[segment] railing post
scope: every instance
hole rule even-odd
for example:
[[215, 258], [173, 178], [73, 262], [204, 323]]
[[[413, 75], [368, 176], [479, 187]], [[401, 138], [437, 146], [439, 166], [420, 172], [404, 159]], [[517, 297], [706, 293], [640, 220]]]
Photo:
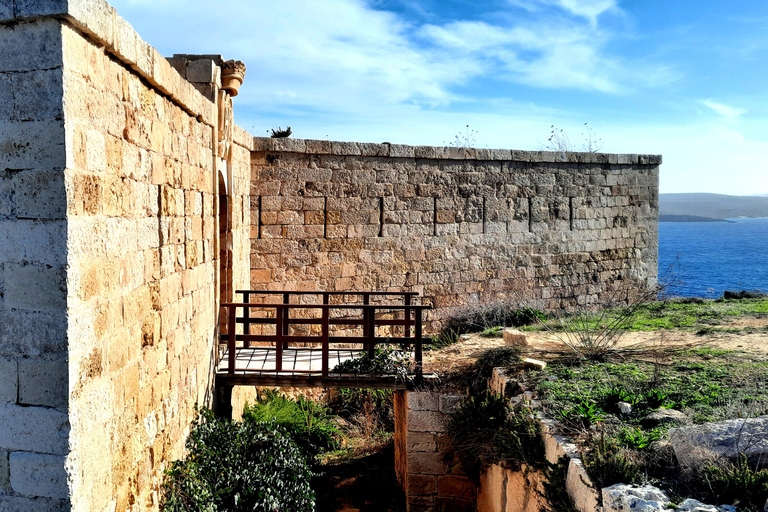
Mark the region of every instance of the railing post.
[[415, 311], [415, 358], [416, 366], [415, 371], [417, 379], [420, 379], [422, 375], [422, 309], [418, 307]]
[[375, 320], [376, 318], [376, 311], [375, 307], [373, 308], [365, 308], [368, 313], [367, 323], [368, 329], [368, 343], [368, 353], [370, 357], [373, 357], [375, 348], [376, 330]]
[[275, 325], [276, 333], [275, 341], [276, 353], [276, 371], [278, 372], [282, 371], [283, 351], [284, 348], [283, 343], [283, 316], [286, 312], [283, 311], [283, 307], [279, 305], [276, 305], [276, 321]]
[[[404, 313], [404, 317], [405, 322], [404, 329], [404, 338], [411, 338], [411, 309], [406, 307]], [[411, 296], [407, 294], [404, 298], [404, 306], [411, 306]], [[408, 347], [409, 343], [404, 343], [405, 346]]]
[[[283, 334], [287, 336], [289, 333], [289, 315], [290, 309], [285, 309], [283, 317]], [[283, 304], [290, 304], [290, 293], [286, 291], [283, 295]], [[287, 349], [288, 347], [287, 341], [283, 348]]]
[[[250, 306], [245, 306], [243, 314], [243, 329], [245, 335], [251, 335], [250, 326]], [[247, 291], [242, 291], [243, 298], [243, 302], [247, 304], [250, 303], [250, 293]], [[244, 338], [243, 343], [244, 347], [249, 348], [250, 346], [250, 341]]]
[[228, 375], [233, 376], [235, 371], [236, 357], [236, 347], [235, 343], [236, 337], [236, 306], [226, 306], [228, 310], [227, 335], [228, 335]]
[[[363, 315], [363, 337], [370, 337], [369, 325], [369, 321], [370, 311], [366, 308], [364, 308]], [[363, 305], [370, 305], [370, 297], [368, 293], [363, 293]]]
[[322, 373], [323, 377], [327, 377], [329, 373], [329, 352], [330, 354], [329, 345], [329, 307], [322, 307], [322, 319], [321, 323], [322, 333], [321, 337], [322, 355]]

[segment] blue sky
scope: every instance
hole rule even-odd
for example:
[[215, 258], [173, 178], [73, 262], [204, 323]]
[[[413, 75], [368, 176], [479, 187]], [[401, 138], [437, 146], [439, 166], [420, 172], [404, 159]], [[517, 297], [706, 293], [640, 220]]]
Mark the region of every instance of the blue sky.
[[576, 151], [584, 144], [585, 122], [602, 142], [603, 152], [662, 154], [660, 192], [708, 192], [743, 195], [768, 193], [768, 1], [702, 0], [696, 2], [641, 0], [225, 0], [210, 2], [173, 0], [112, 0], [113, 4], [147, 41], [168, 57], [175, 53], [216, 53], [246, 62], [248, 75], [235, 102], [236, 123], [255, 135], [265, 135], [269, 129], [291, 125], [295, 137], [431, 145], [447, 145], [469, 125], [480, 148], [544, 149], [552, 124], [564, 130]]

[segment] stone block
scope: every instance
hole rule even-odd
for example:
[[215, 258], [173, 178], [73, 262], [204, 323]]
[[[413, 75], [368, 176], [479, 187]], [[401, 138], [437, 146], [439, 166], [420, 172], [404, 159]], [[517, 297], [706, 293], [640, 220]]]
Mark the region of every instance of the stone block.
[[0, 405], [0, 448], [10, 451], [33, 451], [43, 453], [64, 455], [68, 452], [69, 419], [67, 414], [52, 408], [40, 407], [22, 407], [15, 405]]
[[10, 477], [9, 456], [9, 452], [0, 449], [0, 492], [9, 490], [10, 486]]
[[[39, 69], [51, 69], [61, 66], [62, 62], [61, 25], [57, 20], [45, 19], [34, 22], [2, 27], [0, 31], [0, 72], [7, 71], [27, 71]], [[17, 4], [17, 10], [19, 2], [24, 3], [20, 0]], [[46, 2], [40, 0], [41, 4]]]
[[65, 468], [66, 456], [48, 455], [36, 453], [14, 452], [9, 456], [10, 470], [10, 480], [13, 491], [24, 496], [66, 499], [68, 495], [67, 475]]
[[15, 103], [13, 95], [12, 85], [14, 76], [11, 72], [6, 74], [0, 74], [0, 123], [12, 121], [13, 120]]
[[423, 411], [418, 411], [410, 410], [408, 416], [408, 430], [414, 432], [445, 432], [444, 416], [441, 412]]
[[444, 455], [439, 453], [414, 453], [409, 455], [407, 461], [408, 469], [408, 473], [439, 475], [447, 474], [449, 467], [445, 460]]
[[0, 0], [0, 21], [8, 21], [14, 19], [14, 0]]
[[435, 497], [435, 512], [476, 512], [476, 504], [474, 500], [470, 499], [462, 499], [443, 497]]
[[62, 314], [22, 310], [6, 310], [0, 309], [0, 357], [36, 357], [42, 354], [53, 354], [66, 352], [67, 347], [67, 318]]
[[218, 67], [213, 60], [207, 59], [200, 59], [196, 60], [188, 61], [186, 68], [186, 79], [191, 82], [208, 83], [214, 83], [216, 79]]
[[3, 496], [0, 500], [0, 512], [68, 512], [71, 510], [69, 500], [64, 500], [41, 498], [30, 498], [14, 496]]
[[586, 472], [581, 459], [574, 457], [570, 459], [566, 480], [566, 489], [569, 497], [577, 510], [584, 511], [599, 510], [600, 496], [598, 492], [595, 488]]
[[4, 359], [0, 359], [0, 404], [14, 404], [17, 402], [18, 392], [18, 369], [16, 360], [8, 359], [2, 358]]
[[0, 121], [0, 168], [13, 169], [63, 169], [66, 165], [65, 136], [63, 120], [53, 120], [49, 121], [15, 122], [6, 122]]
[[745, 455], [750, 463], [766, 465], [765, 460], [768, 450], [768, 416], [762, 416], [757, 418], [735, 419], [712, 423], [671, 429], [669, 433], [670, 441], [680, 465], [690, 467], [699, 466], [711, 461], [720, 460], [724, 458], [735, 460], [739, 454]]
[[408, 487], [407, 492], [408, 496], [419, 495], [433, 495], [437, 494], [438, 488], [438, 476], [434, 475], [413, 474], [408, 476]]
[[542, 370], [548, 366], [546, 362], [534, 359], [529, 358], [525, 358], [523, 361], [523, 367], [530, 368], [536, 370]]
[[64, 268], [47, 265], [20, 264], [6, 263], [3, 268], [5, 288], [5, 303], [7, 307], [12, 308], [35, 310], [44, 310], [63, 311], [66, 307], [66, 274]]
[[14, 181], [14, 198], [16, 206], [16, 218], [39, 219], [64, 219], [66, 215], [66, 194], [63, 171], [26, 171], [16, 174]]
[[453, 497], [467, 499], [475, 498], [476, 492], [476, 486], [469, 477], [452, 475], [440, 475], [438, 478], [438, 492], [439, 496], [448, 497]]
[[439, 411], [439, 394], [430, 392], [414, 392], [408, 392], [408, 409], [416, 411]]
[[407, 496], [407, 512], [435, 512], [434, 503], [434, 496]]
[[506, 346], [519, 347], [524, 347], [528, 346], [527, 336], [522, 332], [518, 330], [514, 329], [504, 329], [503, 334], [503, 339]]
[[63, 116], [63, 72], [61, 68], [37, 70], [31, 72], [12, 74], [11, 80], [14, 93], [13, 112], [13, 120], [18, 121], [41, 121], [59, 119]]
[[25, 405], [39, 405], [67, 409], [69, 384], [68, 379], [68, 361], [54, 361], [31, 359], [21, 359], [18, 364], [18, 392], [19, 396], [18, 403]]
[[448, 414], [452, 413], [461, 401], [463, 397], [459, 395], [440, 395], [439, 400], [439, 408], [440, 412]]
[[436, 452], [437, 448], [436, 435], [432, 433], [420, 432], [408, 432], [407, 437], [407, 449], [408, 453], [415, 452]]

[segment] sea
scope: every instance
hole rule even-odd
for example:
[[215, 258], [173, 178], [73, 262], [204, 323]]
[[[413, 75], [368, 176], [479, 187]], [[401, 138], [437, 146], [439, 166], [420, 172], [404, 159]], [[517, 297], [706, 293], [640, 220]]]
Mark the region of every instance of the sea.
[[725, 290], [734, 291], [743, 290], [768, 292], [768, 218], [736, 218], [721, 222], [659, 222], [659, 269], [660, 283], [669, 283], [664, 294], [669, 296], [715, 298], [721, 297]]

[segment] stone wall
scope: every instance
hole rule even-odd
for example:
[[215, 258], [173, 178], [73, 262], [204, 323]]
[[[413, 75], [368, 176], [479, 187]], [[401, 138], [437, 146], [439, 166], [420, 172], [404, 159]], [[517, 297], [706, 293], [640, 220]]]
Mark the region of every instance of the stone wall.
[[203, 96], [102, 0], [72, 0], [68, 2], [4, 2], [0, 8], [0, 212], [0, 462], [0, 510], [156, 510], [162, 474], [171, 460], [180, 458], [196, 403], [210, 403], [220, 285], [218, 167], [228, 174], [231, 276], [234, 287], [246, 287], [248, 274], [250, 155], [253, 139], [236, 127], [229, 173], [217, 154], [218, 111], [211, 98]]
[[52, 19], [29, 20], [14, 24], [1, 22], [13, 18], [13, 6], [4, 1], [0, 6], [0, 509], [9, 511], [62, 510], [66, 508], [68, 495], [65, 467], [70, 431], [68, 420], [67, 311], [67, 230], [64, 173], [66, 162], [64, 117], [62, 107], [63, 85], [61, 25]]
[[654, 285], [657, 275], [658, 156], [536, 152], [346, 143], [323, 141], [256, 138], [252, 157], [251, 218], [251, 286], [255, 289], [416, 291], [433, 299], [438, 319], [459, 306], [509, 300], [544, 309], [602, 306], [614, 297]]
[[396, 456], [395, 465], [398, 478], [405, 492], [408, 512], [472, 512], [476, 510], [477, 489], [474, 483], [462, 470], [445, 431], [444, 423], [461, 397], [433, 392], [397, 392], [395, 399], [396, 430], [395, 434]]

